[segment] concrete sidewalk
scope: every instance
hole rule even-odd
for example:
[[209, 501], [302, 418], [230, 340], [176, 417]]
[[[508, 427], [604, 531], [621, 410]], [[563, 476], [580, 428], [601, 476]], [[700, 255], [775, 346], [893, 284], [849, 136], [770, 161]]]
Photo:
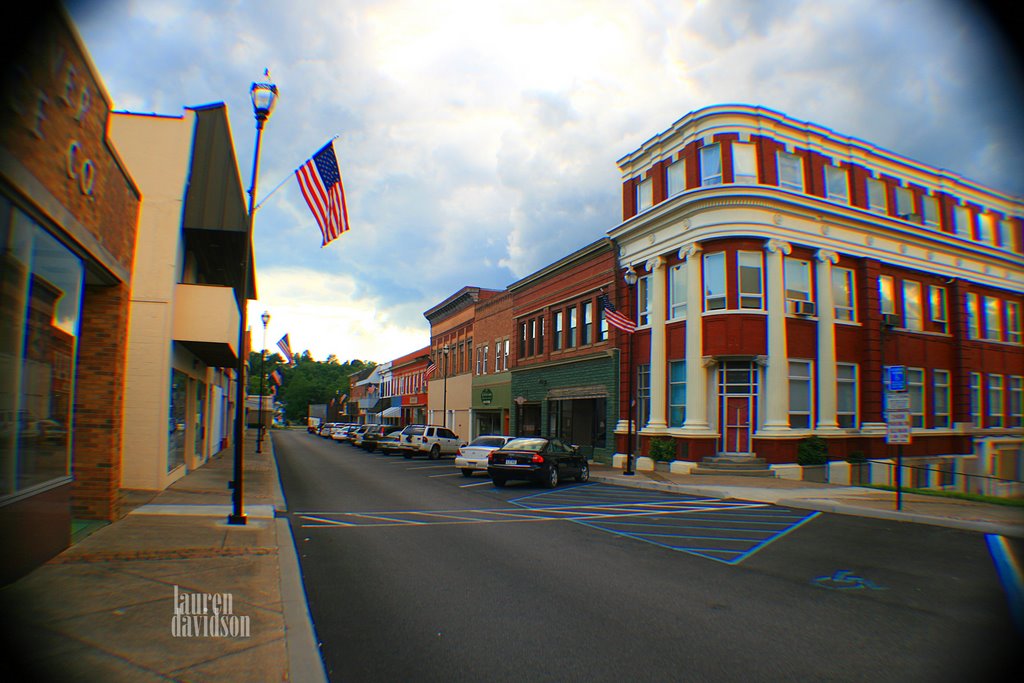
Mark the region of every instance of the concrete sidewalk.
[[843, 514], [933, 525], [1020, 538], [1024, 538], [1024, 508], [976, 502], [936, 496], [903, 493], [901, 509], [896, 510], [896, 493], [863, 487], [824, 484], [778, 478], [679, 474], [659, 471], [639, 471], [633, 476], [624, 475], [621, 469], [593, 463], [591, 470], [591, 481], [719, 498], [770, 503], [790, 507]]
[[[233, 476], [233, 449], [223, 451], [164, 491], [154, 494], [135, 492], [127, 501], [132, 510], [121, 520], [105, 526], [17, 582], [0, 589], [0, 602], [6, 630], [0, 680], [149, 681], [326, 681], [314, 638], [288, 520], [275, 518], [275, 509], [285, 510], [270, 439], [264, 439], [262, 454], [255, 454], [255, 430], [246, 435], [244, 478], [245, 525], [228, 525], [232, 493], [226, 486]], [[206, 604], [211, 611], [216, 604], [221, 619], [176, 619], [174, 607], [188, 605], [205, 595], [217, 595]]]

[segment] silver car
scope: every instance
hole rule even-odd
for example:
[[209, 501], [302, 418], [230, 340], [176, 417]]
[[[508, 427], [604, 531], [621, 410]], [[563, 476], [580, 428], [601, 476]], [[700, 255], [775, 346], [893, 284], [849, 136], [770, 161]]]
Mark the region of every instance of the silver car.
[[488, 460], [488, 455], [493, 451], [503, 446], [514, 437], [501, 435], [481, 435], [467, 445], [461, 446], [456, 454], [454, 463], [456, 468], [459, 468], [464, 476], [469, 477], [476, 471], [487, 472]]

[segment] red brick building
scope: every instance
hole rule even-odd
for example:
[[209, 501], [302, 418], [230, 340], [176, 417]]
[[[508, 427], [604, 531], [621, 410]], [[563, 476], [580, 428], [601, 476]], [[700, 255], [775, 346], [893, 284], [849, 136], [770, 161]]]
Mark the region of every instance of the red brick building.
[[427, 382], [426, 371], [429, 358], [430, 348], [426, 347], [395, 359], [391, 363], [395, 402], [391, 405], [400, 407], [401, 411], [399, 425], [404, 426], [410, 424], [425, 424], [427, 417]]

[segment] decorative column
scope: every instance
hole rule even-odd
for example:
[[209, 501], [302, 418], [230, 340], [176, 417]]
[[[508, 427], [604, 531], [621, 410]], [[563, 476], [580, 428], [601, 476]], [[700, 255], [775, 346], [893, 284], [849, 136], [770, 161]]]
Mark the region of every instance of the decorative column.
[[704, 364], [702, 318], [703, 305], [702, 268], [702, 246], [696, 243], [679, 251], [679, 257], [686, 261], [687, 312], [685, 346], [686, 370], [686, 418], [682, 430], [705, 433], [709, 430], [707, 400], [707, 383], [708, 371]]
[[835, 319], [832, 274], [832, 266], [838, 263], [839, 257], [836, 252], [822, 249], [816, 253], [816, 277], [818, 326], [817, 333], [817, 389], [818, 405], [816, 430], [838, 431], [837, 415], [835, 336]]
[[760, 435], [781, 434], [789, 431], [788, 415], [789, 399], [787, 343], [786, 332], [786, 311], [784, 271], [784, 256], [790, 254], [792, 249], [790, 244], [784, 241], [772, 239], [764, 246], [767, 253], [766, 265], [768, 324], [768, 363], [766, 371], [766, 386], [761, 388], [759, 392], [765, 398], [765, 418], [763, 427], [759, 431]]
[[648, 424], [644, 431], [649, 432], [663, 432], [667, 430], [667, 355], [666, 346], [667, 278], [667, 261], [662, 255], [648, 261], [645, 266], [651, 274], [652, 301], [649, 313], [651, 334], [650, 373], [650, 415]]

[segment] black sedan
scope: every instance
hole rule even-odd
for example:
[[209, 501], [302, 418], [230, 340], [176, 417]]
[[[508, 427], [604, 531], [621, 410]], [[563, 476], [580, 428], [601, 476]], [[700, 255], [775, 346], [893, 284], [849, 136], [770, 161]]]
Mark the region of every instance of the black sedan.
[[572, 477], [578, 482], [586, 482], [589, 478], [589, 468], [586, 458], [578, 452], [576, 448], [554, 438], [530, 437], [520, 437], [512, 440], [488, 456], [487, 471], [495, 486], [502, 487], [509, 480], [528, 480], [535, 481], [549, 488], [554, 488], [561, 480]]

